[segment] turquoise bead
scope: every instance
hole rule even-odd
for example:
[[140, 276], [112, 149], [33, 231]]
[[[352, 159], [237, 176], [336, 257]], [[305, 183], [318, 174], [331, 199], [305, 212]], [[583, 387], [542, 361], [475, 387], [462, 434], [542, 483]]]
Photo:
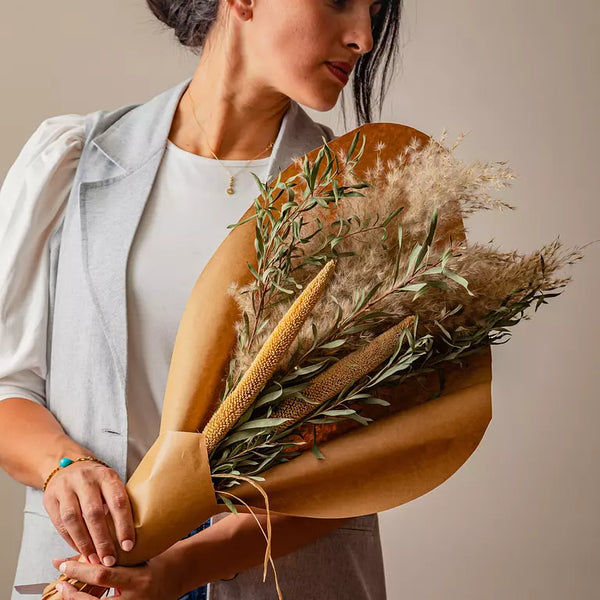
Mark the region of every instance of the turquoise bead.
[[66, 467], [73, 463], [73, 462], [71, 459], [64, 457], [62, 458], [61, 458], [59, 462], [59, 466], [62, 468]]

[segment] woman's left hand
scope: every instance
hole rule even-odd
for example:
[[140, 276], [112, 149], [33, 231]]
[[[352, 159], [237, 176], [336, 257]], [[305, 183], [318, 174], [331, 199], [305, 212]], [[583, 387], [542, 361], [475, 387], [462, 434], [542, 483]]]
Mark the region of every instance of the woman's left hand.
[[[142, 565], [134, 567], [109, 567], [70, 560], [63, 561], [59, 570], [70, 578], [74, 578], [82, 582], [109, 588], [114, 588], [115, 594], [106, 598], [119, 598], [123, 600], [175, 600], [180, 596], [178, 589], [177, 574], [172, 572], [166, 562], [159, 556]], [[66, 582], [61, 582], [56, 586], [64, 600], [97, 600], [97, 598], [78, 590]]]

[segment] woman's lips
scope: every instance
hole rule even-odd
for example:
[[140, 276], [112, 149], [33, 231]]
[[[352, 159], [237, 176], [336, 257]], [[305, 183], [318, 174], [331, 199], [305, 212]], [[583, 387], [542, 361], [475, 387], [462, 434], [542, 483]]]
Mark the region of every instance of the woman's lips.
[[326, 64], [331, 73], [344, 85], [348, 82], [348, 75], [341, 69], [332, 65], [333, 64], [327, 63]]

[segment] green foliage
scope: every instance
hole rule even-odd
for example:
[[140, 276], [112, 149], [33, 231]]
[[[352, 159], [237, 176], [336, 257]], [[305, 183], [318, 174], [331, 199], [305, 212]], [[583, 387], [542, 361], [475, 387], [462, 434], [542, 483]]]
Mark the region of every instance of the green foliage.
[[[450, 260], [460, 252], [461, 245], [452, 245], [439, 256], [431, 252], [439, 215], [433, 210], [426, 234], [410, 248], [404, 248], [402, 225], [397, 225], [398, 241], [389, 278], [353, 292], [351, 308], [345, 311], [333, 295], [328, 298], [337, 308], [336, 318], [321, 332], [312, 324], [312, 345], [294, 355], [293, 366], [276, 374], [260, 393], [252, 405], [210, 455], [211, 472], [259, 478], [259, 474], [300, 454], [294, 447], [304, 445], [304, 441], [292, 441], [306, 422], [316, 426], [351, 419], [367, 427], [371, 420], [360, 415], [361, 405], [389, 406], [388, 402], [373, 395], [375, 387], [391, 385], [400, 385], [410, 377], [440, 369], [442, 363], [453, 363], [492, 344], [504, 343], [510, 334], [509, 328], [525, 317], [525, 310], [534, 304], [536, 310], [547, 298], [557, 295], [539, 290], [516, 290], [503, 306], [472, 327], [449, 331], [440, 317], [424, 334], [417, 317], [411, 331], [404, 330], [394, 353], [375, 370], [349, 385], [320, 406], [308, 400], [301, 392], [313, 379], [349, 352], [347, 345], [352, 336], [367, 334], [390, 327], [407, 315], [397, 315], [381, 309], [382, 301], [391, 294], [409, 294], [414, 302], [433, 289], [447, 290], [450, 285], [459, 285], [472, 296], [467, 279], [447, 268]], [[269, 325], [270, 310], [281, 303], [290, 304], [302, 288], [304, 271], [315, 272], [330, 260], [351, 259], [356, 253], [338, 251], [339, 244], [351, 236], [375, 229], [382, 229], [381, 244], [387, 251], [388, 227], [404, 208], [399, 206], [382, 218], [378, 214], [360, 218], [356, 214], [346, 218], [336, 212], [333, 220], [328, 218], [328, 233], [320, 245], [306, 245], [323, 232], [322, 212], [336, 209], [343, 198], [364, 196], [359, 190], [373, 186], [355, 176], [354, 169], [363, 155], [366, 139], [357, 132], [347, 153], [343, 171], [336, 155], [325, 142], [312, 164], [305, 158], [300, 172], [283, 182], [281, 172], [274, 184], [268, 186], [255, 177], [261, 193], [254, 203], [255, 215], [228, 227], [235, 227], [255, 219], [255, 240], [256, 266], [247, 263], [254, 281], [242, 292], [252, 294], [253, 319], [244, 311], [237, 339], [239, 349], [250, 349], [259, 332]], [[283, 429], [288, 420], [272, 418], [274, 412], [287, 398], [300, 398], [316, 406], [304, 419]], [[236, 386], [234, 375], [236, 363], [231, 359], [222, 399]], [[214, 478], [215, 490], [224, 489], [237, 484], [237, 480]], [[348, 186], [340, 185], [341, 175], [348, 170], [358, 183]], [[317, 460], [327, 459], [314, 443], [311, 449]], [[445, 315], [446, 319], [463, 309], [458, 306]], [[218, 496], [231, 511], [233, 505], [223, 496]]]

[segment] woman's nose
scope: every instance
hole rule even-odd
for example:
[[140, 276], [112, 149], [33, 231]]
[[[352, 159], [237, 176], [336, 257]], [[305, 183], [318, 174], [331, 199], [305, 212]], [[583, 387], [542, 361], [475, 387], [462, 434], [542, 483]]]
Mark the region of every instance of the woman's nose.
[[356, 11], [350, 16], [348, 28], [346, 34], [346, 45], [355, 50], [360, 54], [365, 54], [371, 51], [373, 47], [372, 22], [370, 11], [368, 7], [364, 10]]

